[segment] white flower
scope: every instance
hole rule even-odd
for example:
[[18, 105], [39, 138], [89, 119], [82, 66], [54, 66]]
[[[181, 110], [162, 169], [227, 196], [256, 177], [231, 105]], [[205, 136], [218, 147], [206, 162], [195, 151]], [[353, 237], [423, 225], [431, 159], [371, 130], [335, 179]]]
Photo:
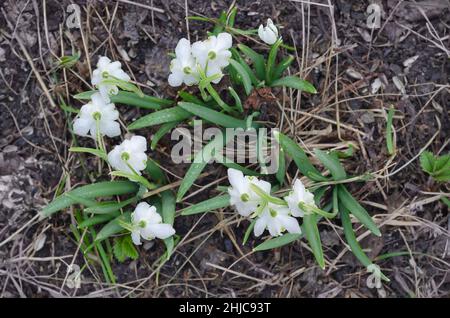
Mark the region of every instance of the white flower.
[[115, 137], [120, 135], [121, 131], [119, 123], [116, 121], [120, 116], [113, 103], [110, 103], [109, 99], [104, 99], [99, 93], [95, 93], [91, 96], [91, 100], [89, 103], [82, 106], [78, 115], [74, 120], [73, 127], [74, 133], [81, 136], [88, 136], [90, 134], [93, 138], [97, 138], [97, 126], [98, 126], [100, 134], [110, 137]]
[[258, 30], [258, 34], [261, 40], [270, 45], [274, 44], [277, 41], [278, 37], [278, 30], [271, 19], [267, 19], [267, 25], [265, 28], [261, 23]]
[[211, 82], [216, 84], [220, 82], [222, 75], [222, 68], [223, 68], [229, 65], [229, 60], [232, 55], [230, 49], [232, 46], [232, 36], [228, 33], [221, 33], [216, 36], [210, 36], [207, 40], [195, 42], [192, 46], [192, 54], [201, 67], [206, 70], [206, 76], [208, 77], [218, 74], [221, 76]]
[[182, 85], [182, 83], [189, 85], [197, 84], [199, 81], [199, 76], [197, 72], [197, 69], [195, 60], [191, 53], [191, 47], [190, 43], [186, 38], [182, 38], [178, 43], [175, 49], [176, 58], [171, 61], [170, 67], [171, 73], [168, 79], [169, 85], [175, 87]]
[[163, 223], [160, 214], [158, 214], [155, 207], [150, 205], [145, 202], [140, 202], [136, 207], [134, 211], [131, 215], [131, 218], [133, 230], [131, 233], [133, 243], [137, 245], [141, 245], [141, 237], [147, 240], [151, 240], [155, 238], [165, 239], [176, 233], [172, 225]]
[[291, 212], [293, 216], [299, 217], [303, 217], [306, 212], [299, 207], [299, 203], [303, 203], [306, 205], [314, 207], [316, 206], [314, 199], [314, 195], [306, 189], [303, 183], [297, 178], [294, 183], [293, 189], [289, 195], [284, 198], [288, 205]]
[[248, 176], [244, 176], [242, 172], [236, 169], [228, 168], [228, 176], [231, 186], [228, 190], [230, 197], [230, 204], [235, 206], [236, 209], [239, 214], [246, 217], [256, 210], [256, 209], [261, 202], [261, 198], [250, 188], [250, 184], [254, 184], [261, 188], [264, 191], [269, 194], [271, 189], [271, 184], [265, 181], [259, 180], [255, 177]]
[[98, 88], [101, 95], [105, 97], [111, 95], [115, 95], [118, 93], [118, 89], [116, 85], [102, 84], [102, 81], [109, 76], [112, 76], [118, 79], [128, 82], [130, 81], [130, 77], [121, 69], [121, 63], [117, 61], [113, 62], [106, 56], [101, 56], [97, 64], [97, 68], [93, 72], [92, 80], [91, 81], [92, 85]]
[[382, 276], [380, 268], [378, 265], [372, 263], [367, 266], [367, 272], [372, 274], [367, 277], [366, 281], [367, 287], [372, 288], [377, 287], [375, 288], [380, 289], [382, 287], [381, 278]]
[[263, 210], [261, 214], [256, 221], [254, 228], [254, 232], [255, 236], [260, 236], [267, 227], [271, 236], [279, 236], [286, 230], [290, 233], [296, 233], [301, 234], [301, 229], [297, 221], [294, 217], [290, 216], [290, 211], [287, 206], [277, 205], [269, 202]]
[[145, 138], [141, 136], [134, 136], [130, 138], [132, 139], [124, 140], [120, 145], [116, 145], [113, 150], [108, 153], [108, 161], [114, 169], [128, 173], [134, 174], [134, 172], [141, 176], [141, 170], [144, 170], [146, 166], [147, 156], [145, 153], [147, 149], [147, 142]]

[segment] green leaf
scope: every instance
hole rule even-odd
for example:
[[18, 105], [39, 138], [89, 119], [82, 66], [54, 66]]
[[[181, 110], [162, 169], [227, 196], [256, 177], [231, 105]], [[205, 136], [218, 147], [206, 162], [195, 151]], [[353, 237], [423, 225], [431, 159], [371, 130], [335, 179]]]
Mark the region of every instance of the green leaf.
[[180, 91], [178, 94], [181, 98], [183, 101], [192, 103], [201, 105], [206, 106], [206, 105], [202, 100], [195, 96], [185, 91]]
[[257, 78], [261, 81], [265, 80], [265, 61], [263, 56], [247, 46], [242, 44], [238, 44], [238, 47], [240, 51], [250, 59], [251, 59], [255, 68]]
[[72, 152], [88, 153], [92, 154], [103, 159], [103, 160], [108, 161], [107, 153], [102, 150], [97, 149], [93, 148], [77, 147], [72, 147], [68, 150]]
[[[162, 208], [161, 211], [163, 222], [167, 224], [173, 225], [175, 217], [175, 209], [176, 205], [175, 198], [170, 189], [161, 193]], [[172, 235], [171, 237], [164, 239], [164, 244], [165, 242], [166, 248], [167, 258], [169, 258], [172, 253], [174, 246], [174, 239]]]
[[253, 219], [247, 229], [244, 235], [244, 236], [243, 240], [242, 245], [245, 245], [247, 243], [248, 239], [249, 238], [252, 231], [256, 223], [256, 219]]
[[284, 87], [288, 87], [315, 94], [317, 91], [313, 85], [307, 81], [295, 76], [287, 76], [282, 78], [278, 79], [271, 83], [271, 86], [276, 87], [280, 86]]
[[132, 197], [131, 199], [125, 200], [121, 202], [114, 201], [106, 202], [100, 202], [94, 205], [89, 206], [89, 207], [84, 209], [85, 212], [95, 214], [108, 214], [113, 212], [118, 211], [128, 205], [137, 201], [139, 197]]
[[151, 150], [155, 150], [157, 145], [161, 138], [177, 126], [180, 122], [181, 121], [177, 121], [173, 122], [169, 122], [162, 125], [154, 135], [151, 142], [151, 147], [150, 145]]
[[443, 172], [447, 172], [447, 174], [450, 170], [450, 154], [446, 154], [448, 155], [443, 155], [438, 157], [437, 160], [434, 161], [434, 165], [433, 169], [434, 173], [438, 175]]
[[78, 61], [81, 55], [80, 52], [76, 52], [75, 54], [67, 56], [62, 56], [59, 61], [58, 63], [58, 67], [61, 68], [72, 68]]
[[282, 39], [280, 37], [271, 47], [267, 61], [265, 79], [266, 77], [266, 84], [269, 85], [272, 83], [273, 79], [273, 71], [279, 47], [282, 43]]
[[134, 246], [132, 242], [131, 237], [130, 235], [126, 235], [114, 239], [113, 251], [114, 255], [119, 262], [123, 262], [128, 258], [135, 260], [137, 259], [139, 255], [138, 252]]
[[[119, 91], [118, 94], [109, 96], [112, 103], [116, 103], [121, 104], [133, 106], [146, 109], [152, 109], [156, 110], [161, 108], [163, 106], [167, 106], [171, 105], [175, 102], [167, 99], [163, 99], [151, 96], [145, 95], [141, 97], [135, 93], [123, 91]], [[83, 92], [73, 96], [75, 99], [82, 100], [89, 100], [93, 94], [99, 92], [94, 90], [90, 91]]]
[[135, 183], [127, 181], [109, 181], [105, 182], [100, 182], [80, 187], [63, 194], [55, 199], [41, 211], [41, 216], [47, 217], [54, 213], [79, 202], [66, 195], [67, 194], [86, 199], [90, 199], [100, 197], [107, 197], [132, 193], [136, 193], [139, 188]]
[[450, 199], [446, 197], [442, 197], [441, 200], [444, 204], [446, 204], [449, 209], [450, 209]]
[[124, 229], [120, 224], [121, 222], [125, 222], [129, 223], [131, 220], [131, 212], [125, 212], [125, 213], [108, 222], [99, 232], [96, 236], [95, 238], [95, 242], [98, 242], [108, 238], [109, 237], [118, 233], [122, 232]]
[[151, 126], [177, 121], [182, 121], [187, 119], [191, 117], [191, 114], [180, 107], [176, 106], [174, 107], [154, 112], [150, 114], [144, 116], [138, 119], [128, 126], [128, 129], [132, 130], [139, 129]]
[[142, 176], [136, 174], [124, 172], [122, 171], [112, 171], [110, 174], [113, 176], [117, 176], [127, 178], [131, 181], [139, 183], [146, 187], [147, 189], [152, 190], [156, 188], [156, 185], [155, 185], [151, 183], [145, 178]]
[[111, 220], [120, 215], [120, 211], [117, 210], [112, 213], [99, 215], [84, 219], [84, 221], [80, 223], [79, 222], [78, 228], [83, 229], [97, 224], [104, 223]]
[[195, 155], [194, 160], [185, 175], [182, 181], [178, 190], [177, 197], [177, 202], [180, 202], [186, 193], [191, 187], [195, 181], [199, 176], [208, 163], [208, 159], [214, 157], [213, 151], [217, 148], [222, 148], [231, 137], [232, 134], [227, 134], [227, 137], [219, 136], [215, 138], [206, 145]]
[[389, 155], [393, 155], [395, 152], [395, 148], [393, 142], [393, 117], [395, 112], [395, 108], [391, 107], [389, 110], [387, 119], [386, 136], [386, 144]]
[[196, 214], [204, 212], [209, 212], [213, 211], [217, 209], [224, 208], [230, 205], [230, 197], [227, 193], [223, 195], [215, 197], [196, 204], [186, 208], [181, 211], [181, 215], [183, 215], [183, 216]]
[[279, 151], [278, 162], [278, 167], [276, 175], [276, 178], [280, 184], [281, 186], [284, 182], [286, 171], [285, 155], [283, 150], [281, 147]]
[[229, 86], [228, 89], [233, 98], [234, 99], [236, 108], [238, 109], [240, 113], [243, 113], [244, 111], [242, 104], [242, 102], [239, 96], [236, 91], [235, 91], [233, 87]]
[[250, 94], [253, 88], [252, 82], [249, 74], [248, 73], [242, 65], [236, 61], [232, 59], [230, 59], [230, 64], [236, 71], [241, 77], [244, 88], [247, 95], [251, 95]]
[[130, 82], [122, 80], [113, 76], [109, 75], [109, 76], [101, 81], [102, 84], [111, 85], [113, 85], [119, 87], [120, 89], [134, 93], [140, 97], [144, 97], [144, 95], [142, 91], [141, 91], [139, 87]]
[[313, 166], [311, 162], [308, 158], [305, 153], [296, 142], [281, 133], [276, 133], [275, 135], [278, 140], [281, 146], [288, 156], [292, 158], [296, 164], [298, 168], [302, 173], [302, 174], [315, 181], [327, 181], [328, 179], [322, 176], [318, 170]]
[[228, 128], [246, 128], [246, 122], [243, 120], [237, 119], [233, 117], [216, 111], [206, 107], [191, 103], [184, 102], [180, 102], [178, 105], [185, 111], [186, 111], [212, 123]]
[[285, 58], [274, 68], [272, 79], [273, 81], [279, 79], [285, 70], [287, 69], [294, 59], [294, 57], [293, 56], [289, 56]]
[[[358, 242], [352, 226], [348, 211], [345, 206], [341, 206], [339, 209], [345, 237], [348, 244], [352, 252], [359, 261], [366, 267], [372, 264], [372, 262], [364, 252]], [[387, 277], [382, 274], [382, 278], [386, 281], [390, 281]]]
[[353, 197], [348, 191], [344, 185], [337, 185], [338, 189], [338, 196], [343, 206], [347, 209], [364, 225], [374, 234], [377, 236], [381, 236], [381, 233], [377, 226], [374, 222], [372, 218], [368, 213]]
[[337, 181], [343, 180], [347, 178], [347, 175], [343, 167], [337, 158], [319, 149], [315, 149], [314, 152], [316, 156], [322, 163], [331, 173], [333, 177], [334, 180]]
[[433, 172], [434, 162], [434, 156], [431, 152], [427, 151], [425, 151], [421, 153], [420, 158], [420, 162], [422, 169], [426, 172], [431, 173]]
[[283, 246], [300, 239], [303, 235], [304, 234], [291, 233], [287, 233], [283, 235], [278, 237], [272, 238], [256, 246], [253, 250], [254, 251], [261, 251], [268, 250], [276, 248]]
[[147, 163], [145, 171], [150, 177], [154, 181], [159, 184], [164, 184], [166, 183], [166, 179], [165, 175], [163, 171], [157, 163], [151, 158], [147, 158]]
[[315, 214], [308, 214], [303, 216], [303, 220], [302, 229], [304, 234], [307, 239], [310, 246], [317, 262], [322, 269], [326, 268], [325, 267], [325, 263], [319, 231], [317, 225], [317, 220]]

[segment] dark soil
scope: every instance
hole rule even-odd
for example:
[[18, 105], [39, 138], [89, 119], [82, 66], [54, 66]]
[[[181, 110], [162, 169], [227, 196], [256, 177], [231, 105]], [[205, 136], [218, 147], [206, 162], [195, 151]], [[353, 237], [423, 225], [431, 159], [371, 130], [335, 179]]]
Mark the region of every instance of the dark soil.
[[[436, 183], [423, 173], [416, 159], [392, 176], [350, 186], [351, 191], [382, 224], [383, 238], [367, 237], [361, 242], [372, 258], [390, 253], [413, 252], [376, 261], [392, 280], [380, 291], [366, 287], [366, 271], [349, 251], [345, 252], [339, 220], [334, 227], [324, 221], [320, 227], [326, 257], [332, 264], [324, 271], [319, 269], [305, 244], [296, 243], [273, 251], [251, 253], [252, 248], [262, 240], [252, 238], [242, 247], [242, 238], [248, 224], [246, 220], [237, 224], [234, 211], [228, 210], [189, 218], [177, 217], [175, 227], [182, 237], [196, 226], [174, 255], [161, 269], [156, 280], [154, 262], [164, 253], [162, 242], [150, 242], [141, 247], [139, 261], [113, 262], [113, 270], [120, 286], [105, 286], [100, 266], [94, 262], [83, 272], [81, 289], [61, 287], [71, 260], [83, 267], [85, 262], [69, 229], [69, 224], [74, 224], [73, 209], [44, 220], [32, 219], [43, 206], [53, 198], [60, 184], [67, 189], [90, 182], [98, 176], [96, 159], [84, 156], [84, 164], [67, 150], [75, 140], [67, 128], [71, 118], [60, 107], [59, 94], [69, 106], [80, 107], [80, 103], [69, 96], [88, 89], [75, 73], [85, 80], [89, 78], [88, 59], [94, 67], [100, 54], [121, 60], [137, 82], [145, 84], [145, 93], [163, 97], [175, 97], [177, 91], [167, 85], [169, 56], [180, 37], [186, 36], [185, 1], [135, 0], [140, 3], [162, 9], [161, 13], [128, 4], [99, 1], [73, 1], [81, 7], [88, 57], [79, 29], [66, 29], [67, 7], [72, 1], [4, 0], [0, 6], [0, 269], [0, 297], [49, 297], [65, 295], [164, 297], [381, 297], [445, 297], [450, 295], [450, 253], [448, 208], [438, 199], [426, 202], [439, 192], [449, 194], [449, 184]], [[398, 111], [394, 123], [396, 131], [396, 156], [389, 167], [389, 172], [396, 171], [415, 157], [434, 136], [428, 151], [449, 153], [449, 138], [450, 18], [448, 1], [417, 1], [429, 21], [410, 2], [378, 1], [383, 6], [382, 29], [374, 30], [371, 43], [365, 40], [372, 31], [366, 27], [366, 4], [360, 1], [331, 1], [335, 6], [334, 17], [340, 53], [336, 69], [336, 59], [319, 63], [307, 76], [320, 93], [314, 96], [303, 95], [299, 110], [336, 121], [336, 97], [339, 101], [339, 121], [360, 131], [363, 135], [343, 128], [340, 135], [335, 124], [330, 132], [304, 142], [314, 144], [353, 143], [357, 148], [353, 157], [344, 161], [347, 171], [353, 175], [385, 170], [389, 160], [385, 140], [386, 117], [381, 110], [393, 105]], [[301, 61], [305, 41], [309, 40], [307, 65], [312, 65], [321, 56], [327, 57], [332, 41], [332, 21], [327, 6], [309, 6], [298, 2], [261, 0], [257, 1], [237, 1], [238, 11], [236, 26], [243, 29], [255, 28], [269, 16], [282, 28], [281, 33], [285, 42], [296, 47]], [[189, 165], [170, 165], [170, 139], [166, 138], [151, 156], [165, 164], [171, 183], [181, 179]], [[216, 17], [233, 2], [190, 0], [189, 14]], [[73, 50], [81, 52], [81, 60], [65, 76], [56, 66], [56, 56], [70, 55]], [[331, 125], [318, 118], [297, 117], [298, 131], [325, 130]], [[16, 38], [20, 39], [57, 106], [52, 107]], [[225, 175], [225, 168], [212, 164], [207, 169], [211, 174], [200, 181], [198, 190]], [[202, 39], [210, 26], [202, 22], [190, 21], [189, 28], [191, 40]], [[192, 203], [211, 197], [216, 193], [214, 183], [186, 201]], [[128, 123], [147, 111], [123, 107], [121, 111], [122, 119]], [[372, 82], [378, 78], [384, 86], [375, 96], [371, 96]], [[443, 40], [437, 43], [426, 26], [428, 21]], [[403, 62], [417, 54], [417, 60], [406, 68]], [[396, 77], [404, 84], [404, 95], [392, 78]], [[126, 51], [130, 61], [125, 61], [120, 51]], [[294, 176], [297, 170], [291, 165], [290, 176]], [[102, 22], [110, 29], [110, 37]], [[265, 46], [255, 46], [263, 52]], [[77, 140], [85, 146], [87, 140]], [[300, 68], [295, 64], [292, 73]]]

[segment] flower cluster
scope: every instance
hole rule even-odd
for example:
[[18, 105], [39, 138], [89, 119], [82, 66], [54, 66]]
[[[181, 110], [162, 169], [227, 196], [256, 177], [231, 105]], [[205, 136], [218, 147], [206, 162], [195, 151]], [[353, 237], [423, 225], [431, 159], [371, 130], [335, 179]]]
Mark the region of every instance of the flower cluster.
[[[110, 102], [110, 95], [116, 95], [119, 91], [117, 86], [110, 82], [104, 82], [109, 78], [129, 82], [130, 78], [121, 68], [121, 62], [112, 62], [108, 57], [100, 57], [97, 67], [93, 72], [92, 83], [99, 91], [91, 96], [91, 100], [86, 104], [81, 107], [80, 112], [74, 121], [73, 126], [74, 133], [81, 136], [90, 136], [95, 139], [102, 145], [102, 136], [116, 137], [121, 135], [120, 125], [118, 121], [119, 117], [119, 113], [116, 109], [114, 104]], [[145, 137], [136, 135], [115, 146], [107, 155], [108, 163], [115, 169], [124, 173], [131, 175], [141, 176], [141, 171], [146, 168], [147, 156], [147, 141]], [[145, 202], [142, 202], [137, 205], [131, 216], [131, 235], [133, 242], [137, 245], [141, 244], [140, 237], [149, 240], [156, 238], [164, 239], [173, 235], [175, 231], [171, 225], [162, 223], [162, 218], [157, 212], [155, 207], [149, 205]]]
[[238, 170], [230, 168], [228, 171], [228, 178], [231, 186], [228, 190], [230, 197], [230, 204], [234, 206], [239, 214], [246, 217], [256, 218], [254, 229], [255, 236], [259, 236], [267, 229], [271, 236], [280, 236], [286, 230], [290, 233], [301, 233], [300, 225], [295, 217], [301, 217], [310, 211], [309, 207], [314, 208], [316, 207], [313, 194], [308, 191], [300, 180], [296, 179], [292, 190], [283, 200], [271, 196], [271, 184], [252, 176], [244, 176], [242, 172]]
[[202, 73], [208, 78], [213, 77], [212, 82], [218, 84], [223, 76], [223, 68], [229, 65], [229, 59], [231, 58], [232, 36], [228, 33], [221, 33], [216, 36], [210, 36], [206, 41], [197, 41], [191, 45], [187, 39], [183, 38], [179, 41], [175, 49], [175, 58], [171, 61], [170, 68], [171, 73], [168, 79], [169, 84], [174, 87], [181, 86], [184, 82], [187, 86], [198, 84], [202, 77]]

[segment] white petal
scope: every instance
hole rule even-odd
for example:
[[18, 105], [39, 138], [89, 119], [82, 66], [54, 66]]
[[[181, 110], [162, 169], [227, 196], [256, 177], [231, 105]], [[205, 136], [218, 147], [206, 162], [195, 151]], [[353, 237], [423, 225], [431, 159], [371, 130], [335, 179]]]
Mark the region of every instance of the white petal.
[[182, 85], [184, 76], [182, 72], [174, 72], [169, 75], [168, 80], [169, 85], [173, 87], [177, 87], [181, 85]]
[[188, 60], [191, 55], [191, 47], [190, 43], [187, 39], [183, 38], [181, 39], [180, 39], [175, 49], [175, 53], [177, 58], [178, 58], [181, 60]]
[[141, 245], [140, 235], [140, 231], [138, 230], [134, 230], [136, 231], [131, 232], [131, 236], [132, 240], [135, 245]]
[[145, 137], [137, 135], [134, 136], [130, 138], [130, 151], [135, 152], [146, 152], [147, 150], [147, 142]]
[[277, 217], [285, 229], [290, 233], [294, 233], [301, 234], [301, 229], [299, 225], [297, 220], [295, 218], [288, 216], [281, 215]]
[[166, 224], [162, 223], [163, 224], [152, 224], [148, 226], [148, 230], [152, 233], [152, 235], [160, 239], [165, 239], [175, 234], [175, 230], [174, 229], [170, 224]]
[[121, 135], [121, 131], [119, 122], [113, 121], [101, 120], [99, 124], [100, 132], [102, 134], [107, 136], [111, 138], [116, 137]]
[[145, 169], [146, 167], [147, 155], [144, 153], [141, 152], [137, 153], [132, 153], [128, 162], [139, 175], [141, 175], [141, 171]]
[[267, 225], [266, 220], [264, 217], [261, 217], [256, 220], [254, 228], [254, 235], [258, 237], [263, 233]]
[[216, 49], [219, 50], [224, 50], [228, 49], [232, 47], [232, 36], [228, 33], [225, 32], [223, 33], [218, 34], [217, 39], [217, 44]]
[[133, 213], [132, 214], [132, 222], [134, 223], [138, 223], [142, 220], [146, 220], [149, 213], [150, 205], [146, 202], [140, 202], [136, 207]]
[[99, 59], [98, 63], [97, 64], [97, 68], [101, 69], [105, 68], [109, 65], [111, 61], [108, 57], [104, 56], [101, 56]]
[[77, 118], [76, 118], [73, 124], [73, 129], [74, 133], [80, 136], [87, 136], [89, 131], [91, 128], [92, 124], [94, 124], [96, 123], [92, 121], [94, 120], [84, 117], [79, 117]]

